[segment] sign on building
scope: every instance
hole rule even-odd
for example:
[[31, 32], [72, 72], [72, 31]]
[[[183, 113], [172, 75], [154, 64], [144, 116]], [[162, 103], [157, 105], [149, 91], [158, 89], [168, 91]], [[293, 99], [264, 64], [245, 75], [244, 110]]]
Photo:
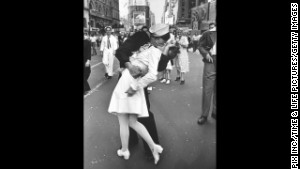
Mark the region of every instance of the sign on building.
[[146, 6], [147, 4], [146, 5], [146, 0], [129, 0], [129, 6]]
[[146, 19], [145, 12], [140, 12], [137, 11], [133, 12], [133, 17], [134, 25], [139, 24], [145, 24], [146, 23]]

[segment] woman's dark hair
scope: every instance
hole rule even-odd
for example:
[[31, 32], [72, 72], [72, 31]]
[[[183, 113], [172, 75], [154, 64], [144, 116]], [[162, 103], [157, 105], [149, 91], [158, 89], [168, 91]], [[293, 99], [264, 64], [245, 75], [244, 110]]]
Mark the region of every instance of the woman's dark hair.
[[168, 41], [170, 37], [170, 33], [168, 33], [160, 37], [161, 38], [165, 41]]
[[178, 54], [179, 53], [180, 53], [179, 47], [173, 46], [172, 45], [169, 49], [167, 56], [162, 55], [159, 62], [158, 67], [158, 72], [160, 72], [166, 69], [168, 63], [170, 60], [172, 64], [172, 59], [174, 59]]
[[169, 49], [168, 53], [168, 57], [171, 59], [174, 59], [180, 52], [180, 51], [179, 47], [175, 46], [171, 46]]

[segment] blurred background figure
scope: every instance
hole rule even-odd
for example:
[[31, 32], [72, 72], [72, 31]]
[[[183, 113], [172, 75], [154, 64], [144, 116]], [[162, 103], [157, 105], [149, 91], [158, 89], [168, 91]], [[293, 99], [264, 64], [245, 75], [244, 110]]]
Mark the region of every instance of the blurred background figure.
[[97, 41], [96, 43], [97, 38], [93, 32], [90, 38], [91, 39], [92, 51], [92, 56], [95, 55], [97, 55], [96, 46], [97, 48]]
[[90, 65], [91, 55], [91, 43], [89, 38], [86, 34], [84, 37], [84, 54], [83, 52], [84, 56], [84, 95], [88, 93], [90, 91], [90, 87], [88, 81], [89, 75], [90, 77], [91, 69]]
[[106, 71], [105, 76], [106, 79], [111, 79], [113, 75], [113, 66], [115, 54], [115, 52], [118, 47], [118, 41], [116, 37], [112, 35], [112, 29], [110, 26], [106, 26], [108, 27], [105, 27], [106, 34], [102, 39], [100, 50], [101, 55], [103, 56], [102, 61], [105, 66]]
[[200, 40], [201, 36], [200, 32], [194, 32], [196, 33], [192, 36], [193, 44], [193, 52], [197, 52], [196, 51], [198, 47], [198, 41]]
[[123, 44], [125, 36], [125, 33], [124, 32], [120, 32], [118, 36], [119, 47], [120, 46]]
[[188, 44], [187, 51], [191, 48], [193, 47], [192, 38], [192, 34], [189, 32], [184, 32], [184, 33], [188, 40]]
[[182, 32], [183, 31], [179, 31], [176, 40], [176, 46], [180, 47], [180, 54], [179, 52], [178, 57], [175, 58], [175, 64], [177, 71], [177, 76], [175, 80], [176, 81], [180, 81], [181, 86], [182, 85], [185, 83], [184, 74], [188, 72], [189, 70], [189, 64], [188, 53], [187, 49], [189, 44], [187, 34]]
[[97, 47], [98, 51], [100, 48], [102, 38], [103, 37], [101, 33], [98, 33], [96, 37]]

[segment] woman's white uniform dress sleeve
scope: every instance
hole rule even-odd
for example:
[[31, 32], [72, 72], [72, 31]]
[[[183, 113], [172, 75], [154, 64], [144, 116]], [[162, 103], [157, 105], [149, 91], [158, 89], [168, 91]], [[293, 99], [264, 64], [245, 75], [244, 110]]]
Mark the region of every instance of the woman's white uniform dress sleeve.
[[[149, 84], [157, 80], [157, 76], [158, 72], [157, 71], [158, 65], [161, 55], [161, 51], [155, 47], [151, 46], [149, 49], [145, 50], [138, 54], [137, 54], [136, 58], [131, 61], [132, 64], [139, 67], [142, 71], [146, 72], [144, 76], [139, 77], [135, 79], [132, 77], [128, 69], [124, 69], [122, 75], [117, 84], [113, 92], [108, 110], [109, 113], [129, 113], [136, 114], [140, 117], [147, 117], [149, 116], [145, 97], [143, 88]], [[130, 87], [137, 91], [134, 95], [129, 97], [126, 92], [129, 88]]]

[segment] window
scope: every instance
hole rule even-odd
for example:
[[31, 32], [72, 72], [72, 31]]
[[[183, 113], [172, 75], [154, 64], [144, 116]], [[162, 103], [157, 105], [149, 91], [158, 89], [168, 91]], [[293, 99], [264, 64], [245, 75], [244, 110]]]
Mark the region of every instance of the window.
[[191, 7], [195, 7], [196, 3], [195, 0], [192, 0], [191, 3]]

